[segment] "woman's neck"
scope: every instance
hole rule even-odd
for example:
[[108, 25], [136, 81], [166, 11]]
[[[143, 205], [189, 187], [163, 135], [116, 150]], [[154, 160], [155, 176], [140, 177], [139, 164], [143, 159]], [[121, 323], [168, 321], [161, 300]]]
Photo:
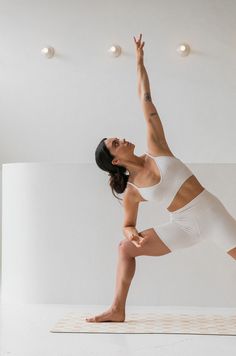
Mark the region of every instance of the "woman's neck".
[[129, 176], [131, 179], [135, 177], [139, 172], [145, 168], [146, 158], [146, 154], [145, 154], [141, 156], [135, 156], [135, 159], [131, 161], [126, 164], [126, 169], [128, 170], [129, 174]]

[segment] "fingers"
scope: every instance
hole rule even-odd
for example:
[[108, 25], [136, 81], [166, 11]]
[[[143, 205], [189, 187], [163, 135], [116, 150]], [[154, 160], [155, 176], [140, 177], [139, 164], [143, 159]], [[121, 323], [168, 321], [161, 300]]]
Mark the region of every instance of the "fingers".
[[144, 239], [142, 236], [137, 235], [133, 235], [130, 239], [131, 242], [137, 247], [141, 247], [142, 245], [142, 243]]
[[137, 41], [134, 35], [134, 37], [133, 37], [136, 44], [136, 45], [140, 45], [142, 37], [142, 35], [141, 33], [138, 41]]
[[140, 246], [143, 245], [144, 241], [145, 238], [141, 238], [143, 239], [139, 241]]
[[130, 241], [138, 248], [142, 247], [145, 242], [146, 242], [145, 239], [146, 238], [142, 238], [144, 239], [138, 242], [134, 240]]
[[142, 237], [142, 240], [139, 241], [140, 246], [142, 246], [148, 241], [148, 237]]
[[136, 235], [132, 235], [130, 238], [130, 241], [139, 241], [140, 239], [140, 237]]
[[137, 239], [137, 236], [136, 235], [132, 235], [129, 239], [129, 241], [135, 245], [136, 247], [140, 247], [138, 245]]
[[141, 245], [134, 241], [130, 241], [138, 248], [142, 246]]

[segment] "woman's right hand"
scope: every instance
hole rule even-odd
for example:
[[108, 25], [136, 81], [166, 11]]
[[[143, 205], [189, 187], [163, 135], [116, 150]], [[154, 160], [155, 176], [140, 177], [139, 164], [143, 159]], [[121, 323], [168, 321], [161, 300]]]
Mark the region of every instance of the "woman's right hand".
[[131, 234], [130, 238], [129, 236], [129, 241], [130, 241], [137, 247], [141, 247], [142, 243], [141, 242], [144, 238], [142, 236], [134, 234]]
[[145, 42], [141, 42], [142, 36], [142, 34], [140, 34], [139, 40], [136, 40], [135, 36], [134, 35], [134, 40], [136, 48], [136, 58], [137, 64], [143, 64], [143, 59], [144, 53], [143, 49]]

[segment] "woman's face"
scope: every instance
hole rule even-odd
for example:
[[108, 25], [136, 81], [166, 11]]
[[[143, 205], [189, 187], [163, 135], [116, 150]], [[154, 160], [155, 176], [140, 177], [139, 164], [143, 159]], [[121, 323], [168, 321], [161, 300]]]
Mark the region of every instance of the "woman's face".
[[124, 139], [122, 140], [115, 137], [111, 138], [107, 138], [104, 142], [109, 151], [114, 157], [119, 158], [125, 157], [127, 154], [128, 153], [133, 152], [135, 145], [129, 142]]

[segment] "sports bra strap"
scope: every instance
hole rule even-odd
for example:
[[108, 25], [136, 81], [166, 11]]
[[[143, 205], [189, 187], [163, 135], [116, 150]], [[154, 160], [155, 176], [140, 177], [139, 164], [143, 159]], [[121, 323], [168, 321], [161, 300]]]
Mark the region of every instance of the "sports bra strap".
[[133, 186], [137, 189], [139, 188], [134, 184], [130, 182], [127, 182], [127, 183], [132, 185]]
[[153, 158], [157, 158], [153, 156], [147, 152], [145, 152], [146, 154]]

